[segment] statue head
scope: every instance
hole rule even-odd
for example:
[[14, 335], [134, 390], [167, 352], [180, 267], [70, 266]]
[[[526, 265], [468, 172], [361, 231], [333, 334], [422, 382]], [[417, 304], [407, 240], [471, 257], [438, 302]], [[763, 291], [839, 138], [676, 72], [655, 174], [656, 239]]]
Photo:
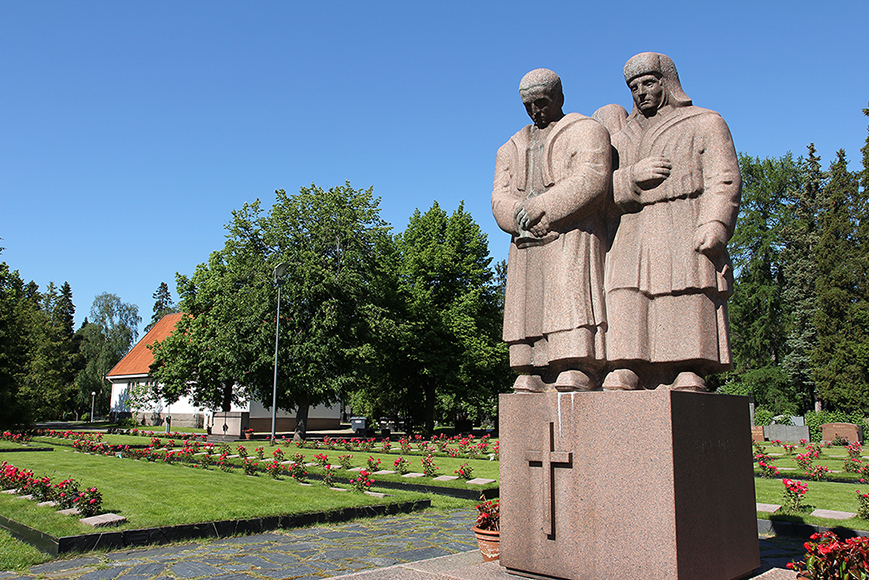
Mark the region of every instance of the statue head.
[[541, 129], [546, 128], [551, 122], [559, 120], [564, 116], [562, 109], [564, 99], [561, 81], [557, 74], [548, 69], [540, 68], [527, 73], [520, 82], [519, 91], [527, 113], [537, 127]]
[[666, 55], [658, 53], [648, 52], [636, 55], [627, 61], [624, 68], [624, 74], [626, 82], [631, 90], [635, 105], [634, 110], [638, 111], [647, 117], [653, 116], [663, 107], [668, 105], [676, 107], [691, 105], [691, 99], [684, 93], [673, 61]]

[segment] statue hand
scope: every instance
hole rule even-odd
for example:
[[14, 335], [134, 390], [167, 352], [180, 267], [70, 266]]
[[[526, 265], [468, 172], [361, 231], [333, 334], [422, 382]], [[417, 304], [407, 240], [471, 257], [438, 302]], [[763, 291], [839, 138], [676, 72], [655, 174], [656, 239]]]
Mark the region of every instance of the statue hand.
[[634, 164], [631, 169], [631, 178], [635, 185], [643, 189], [647, 189], [656, 186], [665, 180], [670, 174], [673, 165], [669, 159], [659, 155], [645, 158]]
[[695, 250], [709, 256], [717, 255], [725, 250], [728, 237], [725, 226], [721, 222], [714, 221], [701, 225], [695, 233], [693, 242]]
[[549, 221], [545, 213], [544, 204], [536, 197], [528, 200], [521, 211], [527, 219], [525, 229], [529, 231], [537, 237], [544, 237], [549, 231]]

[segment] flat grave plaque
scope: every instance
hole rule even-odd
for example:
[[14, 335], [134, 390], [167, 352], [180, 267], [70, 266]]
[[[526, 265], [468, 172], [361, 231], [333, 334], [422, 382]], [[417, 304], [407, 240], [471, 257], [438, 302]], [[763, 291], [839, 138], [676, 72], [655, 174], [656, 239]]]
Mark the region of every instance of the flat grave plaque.
[[816, 517], [828, 518], [829, 519], [844, 520], [856, 517], [855, 513], [821, 509], [816, 509], [809, 515]]

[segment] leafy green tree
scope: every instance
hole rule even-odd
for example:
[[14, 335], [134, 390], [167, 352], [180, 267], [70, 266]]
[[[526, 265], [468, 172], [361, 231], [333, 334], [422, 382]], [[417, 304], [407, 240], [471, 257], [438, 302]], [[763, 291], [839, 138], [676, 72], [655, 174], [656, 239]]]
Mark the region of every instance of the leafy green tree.
[[95, 297], [90, 310], [91, 323], [86, 322], [79, 331], [81, 338], [81, 352], [85, 362], [84, 367], [76, 376], [76, 383], [78, 395], [78, 409], [84, 415], [91, 407], [91, 391], [96, 393], [95, 407], [97, 413], [104, 413], [108, 411], [111, 388], [105, 377], [133, 346], [138, 338], [138, 325], [141, 321], [136, 305], [125, 303], [115, 294], [103, 293]]
[[398, 387], [413, 389], [404, 400], [415, 401], [414, 393], [422, 394], [422, 405], [416, 405], [407, 418], [421, 420], [426, 432], [433, 431], [436, 407], [440, 407], [445, 421], [466, 417], [487, 405], [492, 415], [495, 396], [511, 385], [506, 346], [501, 340], [502, 314], [499, 308], [497, 287], [493, 279], [486, 236], [461, 204], [450, 216], [436, 203], [425, 214], [415, 210], [406, 229], [397, 239], [400, 256], [399, 281], [406, 303], [406, 318], [403, 336], [411, 340], [401, 343], [403, 361], [400, 367], [404, 379]]
[[144, 333], [147, 334], [156, 323], [166, 315], [178, 312], [173, 300], [168, 286], [165, 282], [161, 282], [158, 288], [151, 297], [155, 299], [155, 302], [152, 311], [153, 312], [151, 320], [145, 328]]
[[829, 182], [824, 189], [819, 218], [819, 235], [817, 247], [818, 276], [816, 284], [817, 300], [814, 321], [817, 331], [817, 345], [812, 354], [819, 397], [834, 409], [852, 411], [869, 409], [869, 326], [869, 298], [864, 281], [867, 273], [867, 241], [862, 237], [862, 226], [868, 218], [865, 190], [861, 193], [857, 174], [848, 170], [844, 151], [840, 150], [829, 171]]
[[292, 196], [278, 189], [273, 207], [264, 213], [258, 200], [234, 212], [224, 249], [213, 253], [207, 265], [200, 265], [192, 279], [178, 278], [182, 311], [190, 314], [174, 335], [155, 348], [154, 377], [164, 384], [162, 393], [169, 397], [191, 394], [195, 400], [228, 402], [233, 397], [240, 399], [254, 396], [270, 408], [272, 397], [277, 290], [272, 271], [279, 262], [288, 264], [282, 287], [278, 365], [278, 407], [297, 410], [296, 437], [305, 437], [309, 406], [338, 403], [339, 397], [361, 387], [371, 352], [367, 337], [377, 310], [373, 296], [383, 271], [378, 255], [388, 237], [388, 228], [379, 215], [379, 201], [369, 190], [355, 190], [348, 184], [326, 190], [313, 185]]

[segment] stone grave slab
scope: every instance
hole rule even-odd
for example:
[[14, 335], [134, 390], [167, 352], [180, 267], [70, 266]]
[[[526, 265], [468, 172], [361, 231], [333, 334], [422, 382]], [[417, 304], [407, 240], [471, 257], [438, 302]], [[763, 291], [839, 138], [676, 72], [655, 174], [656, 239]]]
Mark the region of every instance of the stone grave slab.
[[310, 467], [319, 466], [319, 463], [315, 462], [311, 462], [303, 464], [307, 467]]
[[104, 527], [118, 525], [127, 521], [126, 517], [111, 513], [107, 513], [80, 519], [80, 522], [95, 527]]
[[776, 513], [783, 506], [776, 504], [756, 503], [756, 511], [766, 513]]
[[444, 475], [433, 478], [434, 481], [452, 481], [458, 479], [458, 477], [456, 476], [455, 476]]
[[474, 478], [467, 481], [467, 484], [472, 485], [486, 485], [495, 482], [495, 479], [479, 478]]
[[380, 498], [384, 498], [388, 496], [388, 494], [383, 493], [379, 492], [369, 491], [364, 491], [365, 494], [374, 497]]
[[810, 515], [812, 516], [840, 520], [844, 520], [856, 517], [855, 513], [821, 509], [815, 509]]
[[25, 495], [15, 496], [21, 499], [32, 500], [34, 499], [34, 496], [32, 494], [29, 494]]
[[413, 472], [402, 475], [402, 477], [407, 478], [418, 478], [425, 477], [425, 473], [420, 473]]
[[862, 427], [851, 423], [828, 423], [821, 425], [821, 437], [823, 442], [833, 442], [837, 436], [848, 441], [849, 443], [857, 441], [862, 442]]
[[228, 455], [227, 458], [230, 459], [238, 458], [241, 457], [237, 454], [232, 454], [234, 455]]
[[281, 462], [281, 465], [288, 465], [294, 463], [292, 460], [286, 460]]
[[396, 473], [395, 471], [391, 470], [378, 470], [373, 473], [373, 475], [387, 475]]
[[347, 489], [343, 488], [330, 487], [329, 489], [335, 491], [344, 492], [348, 491]]
[[44, 501], [37, 504], [38, 506], [42, 506], [53, 507], [57, 505], [58, 504], [54, 501]]
[[15, 495], [17, 491], [16, 489], [5, 489], [7, 490], [3, 490], [2, 493], [6, 494]]
[[67, 508], [69, 509], [60, 510], [56, 513], [58, 513], [62, 515], [76, 515], [80, 514], [78, 508]]
[[362, 468], [360, 467], [355, 467], [347, 469], [348, 472], [358, 472], [362, 470]]

